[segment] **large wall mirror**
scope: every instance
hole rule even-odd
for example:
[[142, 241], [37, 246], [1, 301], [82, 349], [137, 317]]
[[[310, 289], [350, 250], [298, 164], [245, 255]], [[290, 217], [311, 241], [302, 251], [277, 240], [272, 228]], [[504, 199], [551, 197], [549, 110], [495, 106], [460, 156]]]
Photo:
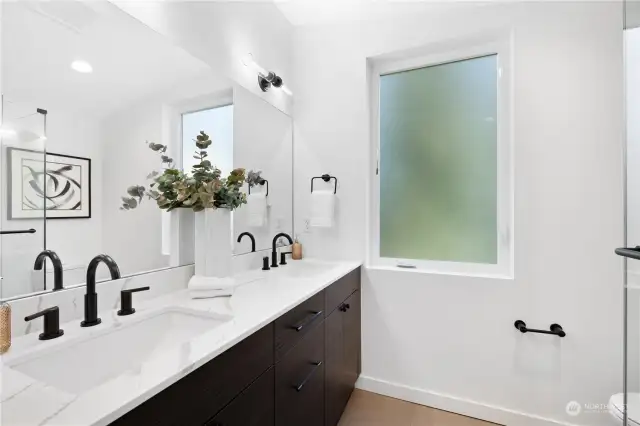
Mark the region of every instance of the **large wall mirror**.
[[[268, 250], [275, 232], [293, 232], [292, 179], [292, 118], [230, 80], [107, 1], [68, 2], [2, 2], [2, 108], [0, 180], [1, 196], [0, 274], [3, 278], [0, 297], [7, 299], [53, 289], [53, 268], [49, 262], [43, 271], [34, 271], [34, 260], [43, 249], [55, 251], [63, 262], [65, 287], [84, 284], [88, 261], [101, 252], [114, 257], [124, 276], [193, 263], [193, 212], [183, 209], [167, 213], [157, 207], [155, 200], [143, 199], [132, 209], [123, 209], [123, 198], [132, 185], [147, 185], [149, 172], [162, 169], [161, 154], [150, 149], [150, 143], [166, 145], [165, 155], [187, 171], [194, 165], [195, 137], [204, 130], [213, 141], [208, 153], [212, 162], [225, 173], [236, 167], [261, 171], [266, 183], [251, 189], [251, 193], [268, 191], [266, 214], [258, 221], [246, 205], [233, 213], [233, 236], [248, 230], [255, 236], [258, 250]], [[234, 254], [241, 255], [252, 251], [251, 241], [245, 238], [234, 246]], [[99, 270], [99, 279], [108, 279], [107, 269]]]

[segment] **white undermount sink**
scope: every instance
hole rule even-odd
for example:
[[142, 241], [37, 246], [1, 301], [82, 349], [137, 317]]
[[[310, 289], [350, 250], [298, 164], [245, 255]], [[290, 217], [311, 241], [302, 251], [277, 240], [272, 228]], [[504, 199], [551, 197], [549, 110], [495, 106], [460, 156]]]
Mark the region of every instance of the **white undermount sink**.
[[12, 369], [27, 375], [38, 381], [67, 392], [78, 394], [96, 387], [121, 374], [141, 368], [155, 356], [177, 348], [182, 344], [223, 324], [232, 318], [179, 308], [168, 308], [141, 319], [84, 340], [73, 342], [51, 352], [47, 352], [35, 358], [26, 360], [17, 360], [8, 365]]

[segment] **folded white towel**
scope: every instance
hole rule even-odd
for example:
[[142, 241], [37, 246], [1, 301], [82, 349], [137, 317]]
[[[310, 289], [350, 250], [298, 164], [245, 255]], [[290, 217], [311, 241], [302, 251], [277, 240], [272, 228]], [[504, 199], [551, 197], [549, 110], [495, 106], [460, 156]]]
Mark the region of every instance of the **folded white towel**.
[[218, 290], [232, 288], [237, 286], [236, 280], [232, 277], [209, 277], [194, 275], [190, 280], [188, 284], [188, 289], [191, 291], [201, 291]]
[[247, 199], [248, 215], [248, 226], [253, 227], [261, 227], [265, 225], [267, 213], [267, 198], [265, 192], [255, 192], [248, 195]]
[[333, 191], [317, 190], [311, 194], [311, 216], [310, 225], [316, 227], [332, 227], [334, 222], [335, 200], [335, 195]]
[[227, 297], [232, 296], [234, 292], [234, 287], [224, 289], [202, 290], [189, 290], [189, 294], [192, 299], [202, 299], [220, 297]]

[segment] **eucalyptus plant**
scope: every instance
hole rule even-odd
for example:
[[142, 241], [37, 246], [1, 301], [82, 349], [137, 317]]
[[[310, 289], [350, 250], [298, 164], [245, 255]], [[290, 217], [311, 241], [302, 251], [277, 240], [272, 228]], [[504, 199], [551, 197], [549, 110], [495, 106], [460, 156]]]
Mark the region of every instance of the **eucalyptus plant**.
[[260, 171], [250, 171], [245, 176], [245, 169], [237, 168], [231, 171], [228, 177], [222, 179], [220, 170], [212, 164], [208, 157], [207, 149], [212, 144], [212, 140], [203, 130], [193, 139], [197, 148], [193, 157], [200, 162], [194, 165], [189, 174], [175, 167], [174, 160], [166, 154], [167, 146], [162, 144], [147, 142], [148, 148], [160, 155], [162, 171], [153, 171], [146, 177], [150, 182], [148, 188], [142, 185], [132, 185], [127, 190], [127, 195], [122, 197], [122, 202], [121, 210], [132, 210], [139, 206], [145, 197], [155, 201], [159, 208], [169, 211], [179, 208], [189, 208], [196, 212], [209, 208], [213, 209], [222, 208], [233, 210], [246, 203], [247, 197], [242, 190], [242, 186], [246, 181], [251, 187], [264, 182]]

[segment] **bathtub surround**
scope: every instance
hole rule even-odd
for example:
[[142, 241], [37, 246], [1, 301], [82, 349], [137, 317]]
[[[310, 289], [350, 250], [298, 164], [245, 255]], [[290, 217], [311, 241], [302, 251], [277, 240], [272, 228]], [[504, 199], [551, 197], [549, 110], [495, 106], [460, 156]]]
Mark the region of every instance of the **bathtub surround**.
[[[370, 147], [367, 58], [496, 31], [513, 32], [514, 173], [514, 280], [368, 268], [363, 274], [363, 369], [360, 388], [504, 424], [520, 426], [570, 424], [599, 426], [609, 421], [609, 413], [584, 413], [572, 417], [565, 412], [567, 402], [603, 404], [622, 389], [622, 261], [611, 252], [623, 242], [622, 143], [622, 4], [618, 2], [522, 2], [477, 6], [466, 2], [449, 12], [437, 9], [434, 13], [297, 27], [293, 39], [295, 113], [295, 181], [306, 182], [319, 170], [329, 170], [340, 178], [339, 205], [334, 229], [306, 229], [304, 221], [310, 217], [308, 185], [296, 185], [295, 225], [309, 255], [361, 260], [367, 256], [369, 231], [364, 220], [369, 214], [366, 188], [376, 158]], [[566, 338], [521, 334], [512, 325], [520, 317], [532, 324], [561, 323], [568, 333]]]

